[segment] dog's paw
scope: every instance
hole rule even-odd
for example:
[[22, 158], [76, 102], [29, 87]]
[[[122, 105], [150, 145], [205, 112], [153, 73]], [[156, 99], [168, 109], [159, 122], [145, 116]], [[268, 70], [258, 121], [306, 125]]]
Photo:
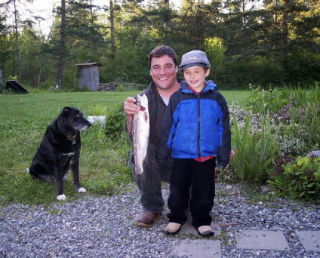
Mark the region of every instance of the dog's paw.
[[86, 191], [86, 189], [82, 187], [81, 186], [78, 190], [78, 192], [83, 193], [87, 192]]
[[62, 201], [62, 200], [66, 200], [66, 197], [63, 193], [62, 195], [58, 195], [57, 198], [57, 200]]

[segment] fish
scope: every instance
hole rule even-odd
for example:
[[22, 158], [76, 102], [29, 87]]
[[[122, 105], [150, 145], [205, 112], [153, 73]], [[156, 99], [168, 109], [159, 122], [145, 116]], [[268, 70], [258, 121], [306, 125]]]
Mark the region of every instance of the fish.
[[150, 120], [148, 106], [148, 99], [146, 94], [142, 93], [136, 96], [136, 104], [140, 106], [140, 111], [133, 116], [132, 125], [132, 131], [133, 151], [135, 171], [135, 174], [139, 175], [143, 175], [143, 163], [147, 155], [148, 144], [149, 142], [149, 138]]

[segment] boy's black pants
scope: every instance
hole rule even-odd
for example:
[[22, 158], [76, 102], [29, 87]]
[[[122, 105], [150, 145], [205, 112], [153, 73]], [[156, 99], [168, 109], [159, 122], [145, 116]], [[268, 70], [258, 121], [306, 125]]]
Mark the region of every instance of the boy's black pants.
[[215, 168], [215, 159], [211, 159], [204, 162], [199, 162], [193, 159], [174, 159], [170, 183], [170, 193], [168, 201], [170, 212], [168, 216], [170, 222], [175, 222], [183, 225], [187, 219], [185, 212], [187, 210], [189, 202], [190, 188], [191, 186], [191, 191], [190, 210], [192, 218], [192, 225], [196, 228], [203, 225], [210, 225], [212, 219], [210, 213], [213, 206], [213, 202], [215, 194], [215, 184], [214, 180]]

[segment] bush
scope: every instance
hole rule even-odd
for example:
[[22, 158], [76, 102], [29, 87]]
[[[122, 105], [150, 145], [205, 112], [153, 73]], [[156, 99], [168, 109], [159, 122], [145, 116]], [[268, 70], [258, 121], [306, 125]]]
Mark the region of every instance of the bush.
[[89, 115], [93, 116], [97, 116], [106, 115], [107, 113], [107, 106], [104, 104], [96, 104], [91, 106], [90, 105], [89, 112], [88, 110]]
[[320, 139], [320, 104], [319, 102], [317, 103], [309, 103], [301, 107], [294, 110], [293, 111], [293, 118], [292, 120], [300, 125], [302, 130], [301, 137], [302, 141], [306, 143], [306, 146], [310, 149], [318, 148], [319, 147]]
[[287, 105], [283, 108], [278, 111], [279, 130], [280, 134], [278, 138], [280, 143], [282, 153], [287, 154], [289, 153], [297, 155], [305, 154], [307, 152], [313, 149], [317, 149], [319, 147], [320, 137], [320, 103], [308, 103], [302, 105], [298, 107], [295, 107], [291, 104]]
[[[271, 122], [272, 127], [278, 132], [276, 135], [279, 148], [279, 154], [284, 155], [288, 154], [299, 155], [303, 155], [313, 149], [319, 148], [320, 136], [320, 87], [316, 84], [308, 90], [297, 89], [293, 90], [288, 88], [264, 90], [259, 87], [251, 89], [250, 95], [247, 100], [247, 108], [252, 117], [252, 121], [253, 128], [258, 127], [259, 119], [256, 118], [266, 114], [272, 117]], [[244, 122], [240, 119], [239, 125]], [[236, 117], [238, 122], [239, 121], [238, 117]]]
[[277, 88], [266, 90], [259, 86], [250, 88], [250, 94], [247, 100], [247, 106], [255, 113], [265, 114], [272, 112], [277, 112], [283, 108], [288, 105], [292, 108], [299, 108], [304, 106], [308, 104], [314, 104], [320, 102], [320, 88], [317, 83], [312, 87], [308, 89], [295, 88], [297, 89], [283, 88], [279, 89]]
[[311, 150], [303, 139], [306, 132], [303, 125], [294, 122], [286, 123], [282, 121], [280, 117], [278, 117], [277, 120], [276, 124], [274, 126], [278, 128], [278, 132], [276, 136], [277, 138], [278, 145], [279, 155], [302, 155], [308, 151]]
[[119, 104], [114, 110], [110, 111], [107, 115], [107, 121], [105, 131], [107, 137], [112, 138], [118, 138], [125, 129], [126, 119], [125, 114], [123, 108], [123, 106]]
[[320, 157], [313, 158], [307, 157], [298, 157], [296, 161], [287, 163], [288, 164], [283, 165], [283, 173], [279, 173], [271, 177], [271, 178], [268, 182], [272, 188], [279, 192], [283, 196], [288, 196], [295, 199], [306, 200], [312, 200], [319, 199], [320, 195]]

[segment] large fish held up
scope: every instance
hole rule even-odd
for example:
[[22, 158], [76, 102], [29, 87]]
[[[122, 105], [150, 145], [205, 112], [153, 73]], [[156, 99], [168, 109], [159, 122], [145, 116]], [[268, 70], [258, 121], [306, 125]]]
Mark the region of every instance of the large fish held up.
[[147, 155], [148, 144], [149, 138], [149, 133], [150, 123], [148, 105], [148, 97], [143, 93], [136, 96], [136, 104], [140, 106], [140, 111], [133, 116], [132, 127], [133, 152], [134, 158], [135, 172], [138, 176], [143, 174], [143, 163]]

